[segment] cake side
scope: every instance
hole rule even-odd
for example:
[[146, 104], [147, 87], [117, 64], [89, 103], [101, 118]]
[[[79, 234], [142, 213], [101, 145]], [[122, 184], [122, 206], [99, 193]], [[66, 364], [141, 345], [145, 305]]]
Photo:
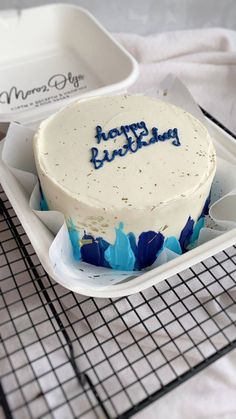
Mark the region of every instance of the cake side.
[[[123, 239], [124, 253], [130, 253], [132, 262], [129, 267], [137, 265], [138, 245], [141, 237], [144, 247], [146, 242], [150, 241], [155, 244], [153, 253], [158, 253], [158, 246], [162, 247], [167, 238], [174, 237], [180, 243], [181, 251], [187, 246], [187, 239], [181, 240], [181, 233], [187, 229], [189, 238], [201, 215], [209, 194], [216, 167], [215, 151], [207, 129], [195, 118], [181, 109], [152, 98], [140, 96], [115, 96], [80, 101], [66, 108], [45, 121], [36, 135], [34, 144], [35, 158], [42, 189], [50, 209], [60, 210], [66, 217], [69, 229], [77, 240], [77, 247], [87, 249], [83, 258], [91, 260], [92, 248], [98, 247], [100, 253], [106, 254], [106, 265], [119, 268], [113, 261], [108, 248], [114, 246], [119, 238]], [[141, 233], [153, 232], [144, 239]]]

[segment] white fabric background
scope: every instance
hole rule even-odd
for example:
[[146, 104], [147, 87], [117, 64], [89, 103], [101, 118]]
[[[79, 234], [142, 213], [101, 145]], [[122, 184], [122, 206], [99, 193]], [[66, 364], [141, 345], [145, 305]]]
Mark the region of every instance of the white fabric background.
[[186, 85], [190, 90], [196, 101], [220, 121], [233, 131], [236, 132], [236, 31], [229, 30], [218, 28], [200, 29], [170, 32], [155, 34], [145, 37], [132, 34], [123, 34], [117, 35], [118, 40], [130, 51], [140, 64], [140, 76], [137, 82], [130, 91], [140, 92], [155, 88], [164, 77], [170, 72], [176, 74]]
[[[236, 4], [235, 0], [154, 0], [69, 0], [65, 2], [71, 3], [86, 8], [110, 31], [115, 32], [136, 33], [144, 35], [159, 32], [187, 29], [213, 27], [219, 26], [232, 29], [236, 29]], [[14, 8], [18, 10], [29, 7], [38, 6], [50, 3], [65, 3], [64, 0], [0, 0], [0, 9], [4, 10]]]
[[[236, 133], [236, 32], [220, 28], [198, 29], [155, 34], [145, 37], [132, 34], [116, 34], [117, 39], [135, 56], [140, 65], [140, 77], [130, 91], [135, 92], [143, 92], [155, 89], [163, 78], [170, 72], [175, 74], [187, 85], [197, 102], [227, 127]], [[229, 354], [225, 356], [207, 369], [156, 402], [135, 416], [138, 419], [148, 418], [153, 419], [236, 419], [236, 350]]]

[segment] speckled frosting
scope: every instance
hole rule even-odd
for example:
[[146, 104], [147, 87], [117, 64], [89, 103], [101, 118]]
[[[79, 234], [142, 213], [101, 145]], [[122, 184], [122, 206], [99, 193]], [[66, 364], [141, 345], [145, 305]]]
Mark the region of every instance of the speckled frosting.
[[177, 107], [150, 97], [135, 95], [124, 95], [86, 99], [76, 102], [52, 116], [42, 123], [35, 137], [34, 144], [35, 159], [43, 194], [49, 209], [58, 210], [65, 215], [76, 259], [80, 259], [98, 265], [125, 270], [142, 269], [153, 264], [165, 246], [178, 253], [185, 251], [189, 244], [195, 240], [204, 222], [204, 215], [207, 211], [211, 186], [216, 168], [215, 151], [209, 134], [205, 126], [193, 116]]

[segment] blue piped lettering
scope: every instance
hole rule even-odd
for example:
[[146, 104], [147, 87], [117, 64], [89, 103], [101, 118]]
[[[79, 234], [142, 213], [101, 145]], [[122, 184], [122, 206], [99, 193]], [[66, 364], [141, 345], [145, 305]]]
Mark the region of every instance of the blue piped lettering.
[[97, 159], [98, 153], [98, 149], [95, 147], [93, 147], [91, 148], [92, 156], [90, 160], [90, 162], [94, 164], [95, 169], [98, 169], [103, 166], [103, 160], [101, 160]]
[[102, 131], [102, 127], [101, 126], [97, 126], [96, 129], [96, 133], [95, 138], [97, 138], [97, 143], [99, 144], [101, 141], [102, 140], [106, 141], [110, 138], [105, 136], [107, 135]]
[[97, 140], [97, 144], [100, 144], [103, 139], [103, 141], [114, 140], [116, 137], [121, 136], [125, 137], [125, 142], [121, 148], [110, 151], [106, 149], [102, 151], [103, 155], [99, 157], [99, 152], [98, 148], [94, 147], [91, 148], [91, 153], [92, 155], [90, 161], [94, 166], [95, 170], [103, 167], [105, 161], [106, 162], [110, 163], [117, 157], [124, 157], [128, 152], [135, 153], [140, 149], [159, 142], [164, 142], [168, 140], [173, 139], [171, 144], [175, 146], [179, 146], [181, 145], [177, 128], [169, 129], [165, 133], [159, 134], [157, 126], [151, 129], [151, 137], [145, 142], [143, 138], [149, 136], [149, 131], [144, 121], [140, 121], [129, 125], [123, 125], [118, 128], [114, 128], [109, 130], [107, 134], [103, 131], [101, 126], [96, 126], [96, 133], [95, 137]]

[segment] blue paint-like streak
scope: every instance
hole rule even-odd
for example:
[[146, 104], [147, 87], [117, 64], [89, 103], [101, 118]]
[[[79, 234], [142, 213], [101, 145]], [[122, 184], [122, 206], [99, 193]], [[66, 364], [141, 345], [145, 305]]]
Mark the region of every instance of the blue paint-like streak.
[[189, 215], [189, 217], [184, 227], [181, 232], [179, 240], [179, 242], [183, 252], [186, 251], [188, 245], [190, 241], [191, 236], [193, 232], [194, 221]]
[[105, 251], [105, 259], [113, 269], [122, 270], [132, 271], [134, 269], [135, 261], [135, 256], [132, 250], [128, 236], [124, 233], [123, 229], [124, 225], [121, 222], [119, 226], [116, 230], [116, 239], [114, 245], [110, 245]]
[[104, 266], [109, 267], [109, 265], [105, 262], [104, 257], [104, 253], [107, 248], [108, 248], [109, 244], [104, 240], [99, 238], [95, 239], [94, 237], [90, 235], [84, 234], [82, 240], [87, 240], [91, 241], [91, 243], [85, 244], [83, 244], [81, 248], [81, 252], [82, 260], [88, 263], [98, 266]]
[[107, 248], [108, 248], [110, 244], [102, 238], [99, 238], [95, 240], [99, 241], [98, 242], [100, 250], [100, 254], [102, 255], [101, 262], [101, 266], [105, 267], [110, 268], [110, 266], [108, 262], [106, 261], [105, 256], [105, 252]]
[[138, 251], [137, 256], [139, 269], [142, 269], [153, 264], [156, 259], [157, 254], [161, 249], [163, 245], [164, 241], [164, 237], [161, 233], [157, 233], [153, 231], [147, 231], [149, 232], [144, 232], [139, 236], [138, 247]]
[[171, 236], [166, 239], [164, 244], [164, 248], [166, 248], [180, 255], [182, 254], [182, 250], [179, 241], [173, 236]]
[[138, 267], [138, 263], [137, 259], [138, 249], [136, 241], [136, 237], [135, 237], [134, 233], [130, 232], [129, 234], [128, 232], [128, 237], [130, 244], [132, 250], [135, 256], [135, 261], [134, 270], [138, 270], [139, 269]]
[[135, 235], [131, 232], [129, 234], [128, 232], [128, 237], [130, 244], [132, 250], [136, 258], [138, 252], [138, 248], [137, 247]]
[[80, 242], [79, 232], [76, 228], [76, 227], [71, 218], [70, 218], [67, 223], [68, 229], [69, 234], [72, 245], [73, 251], [73, 255], [75, 259], [75, 260], [79, 261], [81, 259], [81, 255]]
[[47, 202], [44, 196], [42, 196], [40, 202], [40, 210], [43, 211], [48, 211], [49, 209]]
[[190, 238], [190, 244], [191, 244], [195, 243], [198, 239], [200, 231], [204, 226], [205, 222], [205, 221], [204, 217], [201, 217], [196, 223], [194, 227], [193, 232]]
[[[152, 265], [160, 254], [165, 248], [170, 250], [175, 253], [180, 255], [187, 250], [189, 246], [197, 241], [201, 228], [204, 227], [204, 216], [195, 223], [190, 215], [181, 233], [179, 240], [173, 236], [165, 238], [160, 232], [149, 231], [141, 233], [137, 244], [135, 235], [131, 232], [127, 234], [123, 231], [125, 225], [121, 222], [116, 230], [116, 239], [114, 245], [110, 244], [101, 237], [96, 238], [89, 234], [84, 233], [81, 243], [79, 239], [79, 232], [71, 219], [67, 221], [69, 233], [73, 248], [73, 253], [76, 260], [82, 260], [93, 265], [106, 267], [118, 270], [124, 270], [129, 271], [136, 270], [140, 270]], [[82, 244], [84, 239], [91, 242]]]
[[208, 215], [209, 211], [210, 202], [211, 198], [211, 191], [205, 202], [204, 206], [200, 215], [198, 219], [199, 220], [206, 215]]
[[39, 183], [40, 199], [40, 210], [43, 211], [48, 211], [49, 209], [46, 199], [44, 195], [40, 184]]

